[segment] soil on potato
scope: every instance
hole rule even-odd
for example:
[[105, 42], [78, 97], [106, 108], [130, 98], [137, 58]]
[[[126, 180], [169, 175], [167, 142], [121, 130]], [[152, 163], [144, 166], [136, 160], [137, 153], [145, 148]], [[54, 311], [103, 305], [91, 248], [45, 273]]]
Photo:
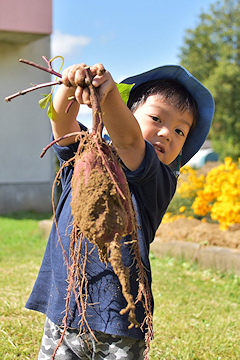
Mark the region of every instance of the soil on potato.
[[186, 241], [190, 242], [197, 243], [208, 246], [217, 246], [235, 249], [240, 249], [240, 224], [236, 224], [231, 226], [228, 230], [220, 230], [218, 224], [204, 223], [199, 220], [195, 219], [180, 219], [169, 223], [161, 224], [157, 231], [156, 235], [162, 242], [177, 241]]

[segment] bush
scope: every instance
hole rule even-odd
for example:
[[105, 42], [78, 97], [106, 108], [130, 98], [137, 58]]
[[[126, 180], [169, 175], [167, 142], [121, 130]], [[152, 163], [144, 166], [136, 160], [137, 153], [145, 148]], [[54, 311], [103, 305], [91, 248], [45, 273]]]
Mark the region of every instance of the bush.
[[226, 157], [224, 162], [213, 168], [206, 175], [202, 174], [188, 166], [182, 168], [176, 193], [168, 209], [168, 213], [164, 216], [164, 221], [171, 221], [177, 219], [175, 218], [192, 216], [205, 221], [211, 221], [218, 222], [223, 231], [233, 224], [240, 223], [240, 157], [237, 164], [230, 157]]

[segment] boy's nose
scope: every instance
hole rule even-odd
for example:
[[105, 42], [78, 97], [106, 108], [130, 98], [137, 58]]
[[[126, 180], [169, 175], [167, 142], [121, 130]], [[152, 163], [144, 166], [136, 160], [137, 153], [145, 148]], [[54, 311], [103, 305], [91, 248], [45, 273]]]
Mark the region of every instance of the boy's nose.
[[171, 140], [171, 136], [170, 131], [167, 127], [162, 127], [158, 132], [158, 134], [156, 134], [160, 137], [164, 137], [167, 141], [169, 141]]

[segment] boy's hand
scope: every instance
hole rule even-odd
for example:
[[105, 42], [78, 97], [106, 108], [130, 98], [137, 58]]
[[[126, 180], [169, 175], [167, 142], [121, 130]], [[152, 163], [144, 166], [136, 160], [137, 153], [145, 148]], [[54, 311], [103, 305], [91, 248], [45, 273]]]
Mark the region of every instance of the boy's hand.
[[[65, 69], [62, 74], [62, 80], [64, 85], [68, 87], [75, 87], [75, 95], [76, 99], [79, 104], [85, 104], [91, 107], [91, 105], [89, 89], [85, 81], [85, 74], [86, 64], [80, 64], [74, 65]], [[105, 70], [102, 64], [96, 64], [90, 67], [90, 69], [92, 76], [92, 85], [98, 89], [98, 93], [100, 98], [100, 103], [103, 103], [107, 96], [110, 91], [114, 88], [115, 84], [109, 72]]]

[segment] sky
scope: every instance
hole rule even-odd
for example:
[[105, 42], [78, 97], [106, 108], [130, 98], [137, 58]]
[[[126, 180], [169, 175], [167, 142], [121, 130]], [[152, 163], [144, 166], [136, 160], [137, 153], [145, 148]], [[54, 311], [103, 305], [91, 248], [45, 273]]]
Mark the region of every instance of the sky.
[[[123, 0], [105, 0], [91, 1], [73, 0], [69, 1], [61, 0], [53, 0], [53, 32], [51, 36], [51, 56], [60, 55], [64, 57], [64, 67], [83, 62], [89, 65], [100, 63], [111, 73], [115, 81], [119, 82], [125, 78], [138, 74], [162, 65], [173, 64], [179, 64], [180, 47], [184, 45], [184, 38], [187, 29], [193, 29], [198, 25], [201, 12], [208, 12], [210, 6], [215, 0]], [[87, 107], [83, 106], [80, 112], [79, 120], [91, 128], [91, 112]]]

